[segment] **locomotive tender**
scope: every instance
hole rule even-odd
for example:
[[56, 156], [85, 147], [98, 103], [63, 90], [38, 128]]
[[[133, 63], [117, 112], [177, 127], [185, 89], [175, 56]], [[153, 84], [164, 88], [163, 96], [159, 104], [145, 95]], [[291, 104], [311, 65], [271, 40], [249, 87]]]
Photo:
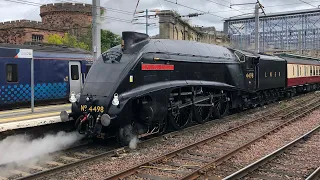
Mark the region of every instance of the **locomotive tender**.
[[72, 104], [72, 113], [61, 112], [61, 118], [64, 122], [69, 118], [73, 118], [78, 131], [91, 137], [96, 136], [105, 137], [116, 135], [123, 144], [127, 144], [136, 136], [141, 137], [152, 134], [165, 132], [168, 127], [179, 130], [186, 127], [193, 120], [199, 123], [203, 123], [213, 118], [219, 118], [225, 115], [231, 110], [240, 111], [273, 102], [285, 97], [291, 97], [300, 92], [319, 89], [319, 69], [320, 65], [319, 61], [284, 56], [280, 57], [246, 52], [215, 45], [188, 41], [160, 39], [150, 39], [148, 35], [135, 32], [123, 32], [122, 36], [123, 40], [121, 45], [112, 48], [102, 54], [94, 63], [89, 72], [82, 90], [80, 94], [70, 94], [70, 100]]

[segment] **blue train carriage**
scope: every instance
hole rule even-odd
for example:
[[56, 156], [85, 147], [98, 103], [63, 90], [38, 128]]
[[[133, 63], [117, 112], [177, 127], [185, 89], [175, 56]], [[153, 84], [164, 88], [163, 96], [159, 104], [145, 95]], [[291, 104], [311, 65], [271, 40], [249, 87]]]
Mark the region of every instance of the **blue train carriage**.
[[[26, 105], [29, 105], [31, 100], [31, 63], [32, 57], [34, 58], [34, 72], [35, 94], [35, 101], [36, 105], [50, 103], [58, 103], [67, 102], [69, 97], [70, 92], [79, 93], [89, 70], [92, 64], [92, 53], [80, 49], [46, 46], [48, 47], [38, 46], [22, 45], [0, 44], [0, 68], [2, 69], [0, 72], [0, 110], [15, 107]], [[34, 55], [30, 56], [30, 51]]]

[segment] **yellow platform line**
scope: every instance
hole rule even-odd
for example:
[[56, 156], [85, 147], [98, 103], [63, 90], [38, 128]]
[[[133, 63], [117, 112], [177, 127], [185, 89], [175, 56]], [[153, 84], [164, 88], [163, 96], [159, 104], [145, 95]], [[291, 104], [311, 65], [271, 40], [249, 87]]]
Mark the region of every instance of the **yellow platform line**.
[[[31, 108], [26, 108], [22, 109], [10, 110], [0, 111], [0, 115], [9, 114], [13, 113], [24, 112], [31, 111]], [[41, 107], [37, 107], [33, 109], [35, 110], [42, 110], [47, 109], [60, 107], [64, 107], [71, 106], [71, 104], [64, 104], [60, 105], [56, 105]]]
[[[51, 112], [47, 113], [35, 114], [26, 115], [15, 117], [0, 119], [0, 123], [12, 122], [16, 121], [27, 120], [41, 118], [45, 117], [58, 116], [60, 115], [60, 111], [58, 112]], [[70, 113], [70, 111], [66, 111], [69, 113]]]

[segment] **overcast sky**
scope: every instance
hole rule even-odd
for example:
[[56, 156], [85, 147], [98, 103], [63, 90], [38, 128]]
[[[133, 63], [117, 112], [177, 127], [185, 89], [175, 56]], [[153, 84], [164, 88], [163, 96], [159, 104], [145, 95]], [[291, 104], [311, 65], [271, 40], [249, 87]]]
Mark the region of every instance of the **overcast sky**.
[[[209, 12], [210, 14], [203, 15], [196, 17], [190, 19], [191, 24], [206, 27], [211, 26], [215, 26], [217, 30], [223, 30], [223, 18], [226, 18], [254, 12], [254, 5], [232, 6], [232, 10], [229, 4], [250, 3], [254, 3], [256, 0], [176, 0], [140, 0], [137, 10], [139, 11], [147, 9], [162, 9], [177, 10], [182, 15], [198, 12]], [[134, 25], [127, 22], [132, 20], [134, 11], [138, 0], [101, 0], [101, 6], [107, 8], [106, 17], [102, 24], [104, 29], [108, 29], [115, 33], [120, 35], [122, 31], [132, 30], [134, 31], [145, 32], [145, 24], [138, 24]], [[0, 22], [13, 20], [26, 19], [41, 21], [39, 14], [40, 12], [39, 8], [40, 4], [44, 4], [62, 2], [73, 2], [92, 3], [92, 0], [13, 0], [21, 3], [16, 3], [11, 0], [0, 0]], [[265, 7], [265, 12], [268, 13], [280, 12], [313, 8], [320, 5], [320, 1], [310, 0], [303, 0], [304, 2], [297, 0], [260, 0], [261, 4]], [[158, 34], [158, 18], [149, 19], [149, 22], [156, 23], [149, 28], [149, 35], [154, 35]], [[144, 23], [146, 19], [142, 18], [136, 22]], [[27, 2], [32, 2], [35, 3], [31, 5]]]

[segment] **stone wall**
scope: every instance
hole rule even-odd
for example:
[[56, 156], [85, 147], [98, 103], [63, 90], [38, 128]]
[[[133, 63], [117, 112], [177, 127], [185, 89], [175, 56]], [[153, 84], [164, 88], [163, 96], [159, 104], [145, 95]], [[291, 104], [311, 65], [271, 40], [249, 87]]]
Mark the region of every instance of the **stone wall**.
[[65, 28], [70, 29], [78, 29], [78, 33], [74, 34], [77, 35], [84, 33], [85, 30], [90, 27], [92, 20], [92, 5], [84, 4], [61, 3], [55, 3], [57, 4], [50, 4], [44, 5], [40, 7], [40, 15], [42, 19], [42, 22], [46, 24], [50, 24], [51, 27], [61, 29]]
[[0, 30], [12, 29], [19, 28], [33, 28], [49, 30], [56, 30], [50, 24], [46, 24], [42, 22], [26, 20], [16, 20], [18, 21], [14, 21], [0, 22]]
[[169, 10], [164, 10], [156, 14], [159, 16], [159, 38], [164, 39], [186, 40], [196, 41], [205, 43], [214, 44], [215, 44], [216, 40], [216, 36], [215, 33], [210, 33], [202, 32], [199, 28], [193, 27], [187, 22], [186, 22], [180, 18], [173, 12]]
[[27, 42], [31, 42], [32, 40], [32, 35], [36, 35], [44, 37], [43, 38], [42, 42], [47, 43], [48, 36], [51, 34], [58, 34], [62, 36], [65, 33], [62, 31], [52, 30], [48, 30], [35, 28], [17, 27], [18, 28], [0, 30], [0, 35], [1, 33], [0, 39], [0, 43], [20, 44], [23, 44]]

